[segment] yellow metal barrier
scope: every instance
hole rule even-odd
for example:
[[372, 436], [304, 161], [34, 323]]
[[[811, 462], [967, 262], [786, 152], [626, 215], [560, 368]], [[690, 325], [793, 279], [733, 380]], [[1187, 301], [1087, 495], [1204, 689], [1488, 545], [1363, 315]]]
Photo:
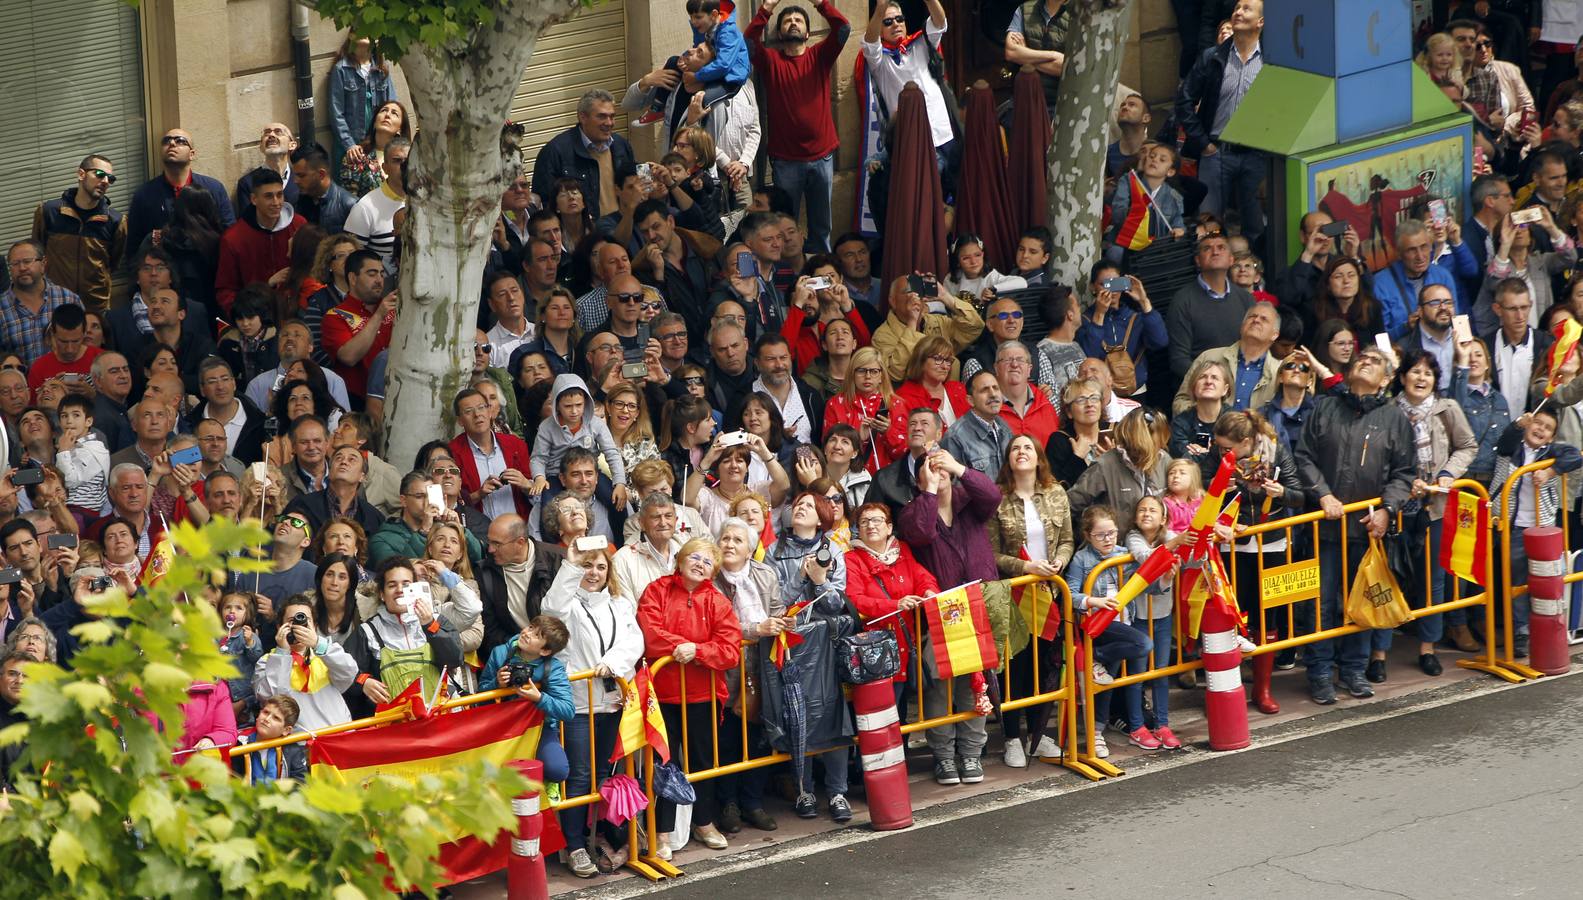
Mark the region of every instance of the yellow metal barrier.
[[[1516, 468], [1502, 485], [1500, 492], [1499, 515], [1494, 517], [1493, 526], [1500, 534], [1500, 545], [1503, 595], [1502, 606], [1503, 637], [1501, 645], [1503, 653], [1499, 661], [1500, 665], [1524, 679], [1536, 679], [1542, 677], [1542, 672], [1515, 660], [1514, 641], [1513, 601], [1528, 592], [1527, 583], [1515, 584], [1510, 560], [1513, 540], [1522, 540], [1511, 523], [1510, 502], [1515, 484], [1523, 477], [1554, 466], [1555, 459], [1546, 459]], [[1562, 473], [1558, 486], [1560, 510], [1565, 546], [1570, 554], [1569, 518], [1566, 508], [1566, 476]], [[1530, 479], [1534, 491], [1533, 508], [1539, 510], [1541, 486]], [[1493, 647], [1495, 635], [1493, 629], [1487, 629], [1485, 642]], [[1570, 575], [1563, 580], [1568, 583], [1583, 580], [1583, 574]]]

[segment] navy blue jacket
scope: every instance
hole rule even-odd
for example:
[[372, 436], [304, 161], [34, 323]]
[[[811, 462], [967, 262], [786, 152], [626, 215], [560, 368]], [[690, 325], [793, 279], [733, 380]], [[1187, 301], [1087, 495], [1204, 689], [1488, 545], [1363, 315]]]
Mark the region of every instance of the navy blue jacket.
[[[133, 195], [126, 215], [127, 223], [126, 247], [138, 248], [153, 230], [162, 228], [169, 222], [177, 192], [162, 174], [142, 184]], [[214, 198], [219, 215], [222, 233], [237, 220], [226, 188], [216, 179], [194, 172], [191, 176], [190, 186], [202, 188]]]

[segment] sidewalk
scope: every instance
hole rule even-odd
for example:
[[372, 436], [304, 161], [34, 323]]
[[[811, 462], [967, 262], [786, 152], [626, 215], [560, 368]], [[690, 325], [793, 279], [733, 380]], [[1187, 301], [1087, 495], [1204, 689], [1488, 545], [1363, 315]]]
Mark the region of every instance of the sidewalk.
[[[1491, 679], [1489, 675], [1456, 667], [1455, 661], [1471, 655], [1442, 649], [1439, 654], [1445, 672], [1439, 677], [1427, 677], [1417, 667], [1417, 640], [1399, 634], [1391, 651], [1387, 682], [1375, 685], [1375, 698], [1355, 701], [1343, 689], [1335, 706], [1321, 707], [1309, 700], [1305, 673], [1300, 663], [1297, 669], [1275, 673], [1271, 688], [1282, 708], [1280, 714], [1265, 716], [1249, 705], [1249, 722], [1254, 746], [1259, 745], [1259, 731], [1307, 719], [1314, 719], [1475, 679]], [[940, 786], [932, 779], [932, 756], [924, 746], [907, 750], [912, 805], [916, 811], [1054, 778], [1085, 782], [1077, 773], [1030, 758], [1028, 768], [1010, 769], [1002, 761], [998, 726], [991, 722], [989, 743], [984, 760], [985, 780], [978, 785]], [[846, 828], [868, 830], [867, 808], [857, 784], [850, 798], [855, 818], [844, 827], [829, 820], [821, 794], [819, 818], [800, 820], [772, 789], [767, 794], [766, 807], [780, 827], [772, 833], [748, 828], [730, 837], [731, 845], [726, 851], [711, 851], [694, 841], [675, 853], [673, 863], [685, 871], [689, 864], [726, 858], [742, 852], [768, 850], [784, 844]], [[1190, 692], [1173, 686], [1170, 697], [1170, 724], [1185, 746], [1179, 753], [1210, 754], [1201, 687]], [[551, 894], [561, 895], [639, 877], [629, 870], [585, 880], [576, 878], [552, 859], [547, 866]], [[456, 900], [494, 900], [505, 896], [504, 872], [453, 887]], [[1109, 731], [1106, 735], [1112, 753], [1107, 761], [1126, 771], [1129, 762], [1174, 751], [1147, 752], [1131, 746], [1124, 735]]]

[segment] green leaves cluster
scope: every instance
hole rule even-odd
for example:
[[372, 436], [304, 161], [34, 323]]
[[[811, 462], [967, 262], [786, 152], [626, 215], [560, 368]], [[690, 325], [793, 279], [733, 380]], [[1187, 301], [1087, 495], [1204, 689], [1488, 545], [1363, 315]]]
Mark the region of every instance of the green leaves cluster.
[[316, 4], [319, 14], [330, 19], [340, 28], [351, 28], [354, 33], [374, 38], [382, 54], [392, 61], [401, 59], [416, 43], [438, 48], [468, 43], [474, 28], [492, 28], [503, 6], [502, 0], [319, 0]]
[[179, 554], [159, 585], [131, 599], [118, 590], [88, 601], [97, 618], [74, 630], [83, 644], [70, 673], [50, 663], [29, 664], [21, 706], [29, 722], [0, 731], [0, 745], [28, 742], [14, 781], [17, 792], [0, 799], [0, 898], [68, 895], [79, 898], [329, 896], [344, 900], [385, 895], [387, 878], [402, 886], [444, 883], [435, 858], [441, 844], [464, 833], [490, 839], [516, 826], [508, 800], [526, 786], [516, 772], [482, 765], [423, 778], [416, 786], [384, 775], [365, 786], [345, 786], [311, 778], [304, 784], [246, 785], [214, 758], [196, 755], [178, 767], [170, 754], [183, 729], [180, 710], [191, 682], [235, 676], [232, 661], [217, 649], [223, 627], [202, 592], [229, 571], [250, 572], [268, 564], [243, 553], [268, 539], [258, 523], [235, 524], [217, 518], [200, 531], [183, 522], [173, 530]]

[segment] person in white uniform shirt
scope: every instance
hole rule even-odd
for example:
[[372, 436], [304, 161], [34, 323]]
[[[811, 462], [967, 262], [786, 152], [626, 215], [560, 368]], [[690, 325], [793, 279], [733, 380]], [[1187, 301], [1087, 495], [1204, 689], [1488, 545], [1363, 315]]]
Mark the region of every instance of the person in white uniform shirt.
[[890, 1], [877, 5], [867, 27], [860, 46], [870, 78], [888, 116], [894, 115], [901, 91], [909, 81], [916, 82], [924, 94], [926, 108], [942, 177], [953, 168], [956, 147], [947, 102], [941, 87], [929, 70], [930, 47], [938, 48], [947, 28], [946, 14], [940, 0], [925, 0], [929, 16], [922, 35], [907, 35], [905, 16], [900, 6]]

